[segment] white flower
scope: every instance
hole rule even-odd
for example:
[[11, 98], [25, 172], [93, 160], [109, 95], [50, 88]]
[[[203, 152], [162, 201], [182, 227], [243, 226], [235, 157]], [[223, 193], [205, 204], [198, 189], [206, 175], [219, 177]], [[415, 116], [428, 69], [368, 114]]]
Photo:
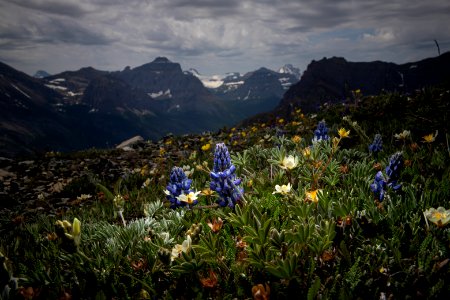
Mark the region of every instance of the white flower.
[[78, 199], [76, 200], [86, 200], [91, 198], [92, 196], [89, 194], [82, 194], [76, 198]]
[[289, 170], [293, 169], [298, 166], [298, 157], [294, 157], [293, 155], [289, 155], [288, 157], [284, 157], [281, 163], [280, 167], [284, 169], [289, 169]]
[[176, 197], [179, 200], [188, 203], [188, 204], [192, 204], [198, 198], [197, 196], [202, 192], [198, 191], [196, 192], [191, 192], [188, 194], [181, 194], [180, 196]]
[[171, 259], [172, 261], [175, 259], [180, 257], [182, 252], [187, 253], [188, 253], [191, 248], [192, 244], [192, 241], [190, 235], [188, 235], [186, 240], [184, 240], [182, 244], [176, 244], [172, 250], [171, 255]]
[[189, 165], [184, 165], [182, 168], [185, 173], [186, 176], [189, 177], [193, 174], [195, 169], [190, 167]]
[[279, 194], [285, 195], [289, 194], [291, 190], [291, 184], [289, 183], [286, 185], [281, 185], [283, 186], [277, 185], [275, 187], [275, 191], [271, 194], [281, 193]]
[[171, 195], [170, 191], [166, 190], [163, 192], [167, 195]]
[[410, 137], [410, 131], [406, 130], [404, 130], [404, 131], [398, 134], [395, 134], [394, 137], [399, 140], [404, 140], [409, 137]]

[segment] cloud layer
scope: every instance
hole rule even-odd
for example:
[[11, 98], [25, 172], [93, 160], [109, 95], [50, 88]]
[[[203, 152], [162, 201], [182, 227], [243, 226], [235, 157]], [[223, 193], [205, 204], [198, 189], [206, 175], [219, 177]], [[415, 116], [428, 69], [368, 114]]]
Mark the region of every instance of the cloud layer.
[[52, 73], [89, 66], [106, 70], [119, 70], [128, 65], [137, 66], [148, 62], [161, 55], [181, 63], [183, 68], [195, 67], [203, 74], [222, 73], [232, 71], [250, 71], [262, 66], [276, 68], [286, 63], [297, 65], [303, 70], [312, 59], [319, 59], [325, 56], [341, 56], [353, 61], [385, 60], [400, 63], [437, 55], [434, 39], [438, 40], [442, 51], [450, 51], [450, 2], [446, 0], [421, 1], [411, 0], [388, 1], [384, 0], [347, 1], [312, 0], [251, 0], [146, 0], [7, 0], [0, 3], [0, 60], [31, 74], [38, 69], [44, 69]]

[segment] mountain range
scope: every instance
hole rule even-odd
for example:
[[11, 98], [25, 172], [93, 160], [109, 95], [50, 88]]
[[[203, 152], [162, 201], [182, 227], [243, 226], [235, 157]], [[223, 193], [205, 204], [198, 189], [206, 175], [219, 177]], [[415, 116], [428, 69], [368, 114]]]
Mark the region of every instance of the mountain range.
[[[159, 57], [151, 62], [135, 68], [126, 67], [121, 71], [112, 72], [97, 70], [91, 67], [82, 68], [77, 71], [68, 71], [49, 76], [44, 70], [39, 72], [33, 78], [2, 63], [0, 70], [0, 106], [6, 113], [0, 117], [0, 155], [7, 156], [30, 154], [36, 151], [69, 151], [92, 147], [110, 147], [134, 135], [140, 135], [148, 139], [158, 139], [168, 134], [185, 134], [219, 129], [225, 126], [230, 126], [257, 113], [273, 109], [278, 103], [284, 92], [285, 81], [273, 80], [275, 72], [267, 69], [262, 69], [239, 76], [239, 80], [245, 88], [235, 90], [232, 97], [218, 89], [207, 88], [200, 79], [191, 72], [182, 70], [180, 64], [172, 62], [164, 57]], [[248, 93], [254, 91], [251, 97], [240, 97], [239, 93]], [[262, 91], [269, 92], [271, 88], [276, 92], [265, 95]], [[291, 76], [292, 84], [298, 80]], [[282, 78], [287, 78], [290, 74], [284, 74]], [[266, 88], [269, 81], [271, 86]]]
[[40, 72], [42, 78], [31, 77], [0, 62], [0, 108], [2, 112], [0, 119], [0, 156], [28, 155], [41, 151], [69, 151], [93, 147], [111, 147], [132, 136], [140, 135], [147, 139], [157, 140], [170, 133], [178, 135], [206, 131], [214, 131], [226, 126], [232, 126], [239, 123], [244, 124], [274, 116], [287, 117], [294, 108], [300, 107], [305, 112], [315, 112], [327, 103], [354, 102], [355, 90], [360, 90], [362, 95], [374, 95], [386, 91], [411, 92], [422, 87], [450, 83], [450, 51], [439, 56], [401, 65], [379, 61], [371, 62], [349, 62], [343, 58], [333, 57], [311, 62], [299, 80], [300, 72], [289, 64], [277, 71], [262, 68], [245, 74], [231, 73], [209, 77], [200, 74], [194, 69], [183, 71], [180, 65], [161, 56], [149, 63], [134, 68], [126, 67], [122, 71], [108, 72], [88, 67], [53, 75]]

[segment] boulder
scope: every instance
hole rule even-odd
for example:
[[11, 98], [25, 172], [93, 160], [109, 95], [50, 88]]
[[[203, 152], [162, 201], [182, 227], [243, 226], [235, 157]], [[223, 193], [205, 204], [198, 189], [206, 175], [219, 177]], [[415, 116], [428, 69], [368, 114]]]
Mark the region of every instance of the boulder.
[[117, 146], [116, 145], [116, 149], [121, 149], [125, 151], [128, 151], [133, 150], [133, 146], [134, 146], [143, 142], [144, 142], [144, 140], [142, 136], [136, 136], [124, 141]]

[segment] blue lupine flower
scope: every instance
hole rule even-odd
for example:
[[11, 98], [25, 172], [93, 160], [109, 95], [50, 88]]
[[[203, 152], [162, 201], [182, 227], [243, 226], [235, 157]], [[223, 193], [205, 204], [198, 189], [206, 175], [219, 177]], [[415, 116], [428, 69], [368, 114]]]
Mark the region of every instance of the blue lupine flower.
[[373, 193], [375, 193], [375, 194], [377, 198], [380, 202], [383, 201], [385, 193], [386, 181], [382, 172], [380, 171], [378, 171], [375, 177], [373, 184], [370, 185], [370, 187]]
[[397, 190], [401, 188], [401, 184], [397, 184], [397, 180], [398, 181], [400, 177], [400, 173], [403, 167], [403, 156], [401, 152], [396, 153], [390, 157], [389, 165], [385, 168], [386, 173], [389, 178], [388, 182], [387, 182], [389, 187], [394, 188], [392, 189]]
[[182, 168], [178, 167], [173, 167], [170, 176], [170, 180], [165, 192], [167, 196], [167, 199], [171, 202], [170, 208], [174, 208], [186, 206], [186, 203], [176, 198], [183, 194], [188, 194], [193, 191], [190, 188], [192, 181], [191, 179], [188, 179]]
[[218, 204], [222, 207], [228, 206], [233, 208], [238, 200], [240, 200], [243, 193], [243, 189], [237, 186], [241, 183], [241, 179], [237, 178], [235, 174], [236, 167], [232, 164], [229, 152], [224, 143], [217, 144], [215, 149], [213, 170], [210, 174], [211, 179], [210, 186], [211, 190], [215, 191], [219, 194]]
[[318, 141], [325, 140], [329, 140], [328, 131], [328, 127], [327, 129], [325, 121], [320, 121], [318, 124], [317, 128], [314, 132], [314, 135], [313, 142]]
[[372, 144], [369, 145], [369, 151], [373, 153], [375, 157], [379, 154], [378, 153], [382, 150], [382, 138], [380, 134], [376, 134], [372, 143]]
[[386, 186], [387, 186], [395, 191], [401, 190], [402, 185], [396, 182], [400, 179], [400, 172], [403, 167], [403, 156], [401, 152], [398, 152], [390, 157], [390, 161], [388, 165], [385, 170], [389, 180], [386, 180], [382, 172], [380, 170], [376, 175], [373, 184], [369, 185], [373, 193], [374, 192], [376, 196], [379, 201], [383, 201], [385, 194], [385, 190]]

